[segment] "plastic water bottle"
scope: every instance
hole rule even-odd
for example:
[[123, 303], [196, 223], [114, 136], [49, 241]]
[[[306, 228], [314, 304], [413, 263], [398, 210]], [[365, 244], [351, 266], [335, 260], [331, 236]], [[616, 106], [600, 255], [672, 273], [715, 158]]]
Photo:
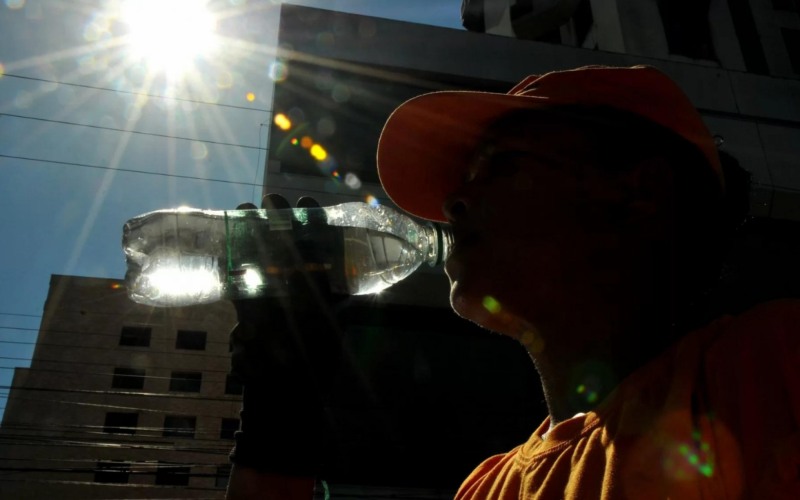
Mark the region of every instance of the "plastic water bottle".
[[445, 261], [453, 244], [450, 229], [431, 223], [423, 225], [386, 206], [373, 207], [365, 203], [347, 203], [331, 207], [273, 210], [240, 210], [218, 211], [183, 208], [151, 212], [132, 219], [123, 226], [123, 244], [127, 265], [126, 282], [130, 298], [138, 303], [156, 306], [187, 306], [223, 300], [252, 298], [285, 293], [287, 278], [297, 272], [309, 273], [328, 285], [332, 293], [360, 295], [377, 293], [407, 277], [423, 263], [435, 266]]

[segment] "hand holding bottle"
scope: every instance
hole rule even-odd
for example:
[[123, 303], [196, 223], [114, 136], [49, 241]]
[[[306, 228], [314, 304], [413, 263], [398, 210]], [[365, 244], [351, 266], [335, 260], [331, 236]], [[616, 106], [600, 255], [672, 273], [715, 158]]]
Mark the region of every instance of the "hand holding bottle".
[[[340, 358], [342, 333], [340, 323], [341, 313], [346, 306], [348, 297], [332, 293], [324, 269], [318, 266], [318, 253], [310, 240], [293, 241], [291, 232], [285, 232], [287, 239], [282, 243], [302, 265], [293, 265], [272, 284], [286, 291], [274, 296], [232, 301], [237, 310], [238, 322], [231, 333], [232, 372], [242, 380], [244, 389], [241, 431], [236, 435], [237, 445], [231, 457], [235, 464], [260, 471], [296, 477], [313, 477], [319, 472], [322, 445], [323, 413]], [[289, 206], [284, 198], [269, 194], [262, 202], [262, 209], [285, 209]], [[297, 206], [310, 207], [317, 203], [312, 199], [303, 197]], [[245, 204], [238, 209], [253, 209], [253, 205]]]

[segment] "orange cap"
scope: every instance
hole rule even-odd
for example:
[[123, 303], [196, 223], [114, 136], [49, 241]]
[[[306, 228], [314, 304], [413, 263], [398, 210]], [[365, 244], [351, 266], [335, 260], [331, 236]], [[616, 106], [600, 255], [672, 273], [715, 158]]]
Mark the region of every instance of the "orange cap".
[[442, 207], [444, 199], [459, 186], [482, 133], [495, 121], [511, 111], [569, 105], [592, 107], [607, 106], [641, 116], [670, 129], [698, 147], [718, 176], [724, 191], [724, 181], [715, 142], [698, 113], [681, 89], [668, 76], [650, 66], [619, 67], [589, 66], [572, 70], [553, 72], [540, 76], [529, 76], [506, 94], [466, 91], [447, 91], [430, 93], [413, 98], [397, 108], [389, 118], [380, 137], [377, 156], [378, 171], [383, 188], [395, 204], [410, 214], [429, 220], [445, 222]]

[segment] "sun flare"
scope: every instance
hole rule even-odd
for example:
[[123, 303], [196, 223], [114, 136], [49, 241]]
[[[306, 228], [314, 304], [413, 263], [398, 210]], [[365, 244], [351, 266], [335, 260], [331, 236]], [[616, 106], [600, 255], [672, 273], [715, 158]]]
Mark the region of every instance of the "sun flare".
[[208, 57], [216, 46], [217, 42], [214, 32], [216, 23], [214, 17], [206, 8], [207, 0], [129, 0], [122, 5], [122, 19], [129, 27], [129, 46], [133, 55], [142, 59], [150, 70], [163, 71], [174, 76], [182, 75], [198, 57]]

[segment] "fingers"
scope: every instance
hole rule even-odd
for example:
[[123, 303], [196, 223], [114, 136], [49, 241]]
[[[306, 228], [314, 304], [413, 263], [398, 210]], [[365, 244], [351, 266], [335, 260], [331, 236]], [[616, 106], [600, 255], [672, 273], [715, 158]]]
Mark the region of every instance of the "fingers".
[[266, 195], [262, 198], [261, 209], [287, 209], [291, 208], [289, 203], [282, 195], [271, 193]]
[[320, 208], [320, 204], [313, 198], [308, 196], [304, 196], [299, 199], [296, 204], [297, 208]]

